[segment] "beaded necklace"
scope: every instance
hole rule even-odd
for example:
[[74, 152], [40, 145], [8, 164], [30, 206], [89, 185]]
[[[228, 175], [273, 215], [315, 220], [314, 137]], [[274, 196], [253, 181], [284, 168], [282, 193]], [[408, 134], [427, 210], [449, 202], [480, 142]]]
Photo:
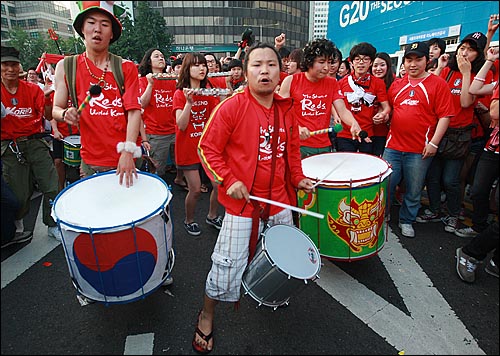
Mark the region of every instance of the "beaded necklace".
[[106, 81], [104, 80], [106, 72], [107, 72], [109, 63], [109, 59], [106, 63], [106, 65], [101, 76], [99, 77], [98, 77], [94, 74], [93, 73], [89, 67], [86, 54], [84, 54], [84, 59], [86, 66], [87, 69], [91, 77], [98, 81], [97, 84], [98, 85], [102, 88], [106, 85]]

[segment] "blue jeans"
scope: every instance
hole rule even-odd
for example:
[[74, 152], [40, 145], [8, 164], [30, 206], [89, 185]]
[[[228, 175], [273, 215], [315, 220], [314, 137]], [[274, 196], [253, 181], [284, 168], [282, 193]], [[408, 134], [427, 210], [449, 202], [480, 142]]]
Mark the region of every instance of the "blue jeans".
[[[450, 216], [458, 217], [461, 207], [462, 202], [460, 184], [460, 173], [465, 160], [461, 159], [445, 159], [437, 155], [433, 160], [428, 170], [426, 179], [427, 191], [429, 200], [430, 210], [435, 213], [439, 212], [441, 203], [440, 199], [442, 187], [446, 194], [448, 212]], [[443, 184], [441, 188], [441, 180]]]
[[410, 224], [414, 223], [421, 205], [420, 203], [421, 195], [425, 180], [426, 175], [429, 167], [432, 162], [432, 158], [422, 159], [422, 154], [397, 151], [392, 149], [386, 148], [382, 157], [391, 165], [392, 171], [390, 182], [390, 190], [387, 202], [387, 209], [389, 210], [393, 200], [396, 186], [401, 180], [404, 175], [405, 180], [406, 190], [404, 195], [404, 199], [399, 212], [399, 222], [403, 224]]
[[489, 210], [490, 193], [495, 179], [499, 177], [499, 155], [489, 151], [483, 151], [478, 162], [471, 191], [471, 196], [473, 205], [472, 220], [474, 230], [479, 232], [482, 231], [488, 227], [487, 221]]

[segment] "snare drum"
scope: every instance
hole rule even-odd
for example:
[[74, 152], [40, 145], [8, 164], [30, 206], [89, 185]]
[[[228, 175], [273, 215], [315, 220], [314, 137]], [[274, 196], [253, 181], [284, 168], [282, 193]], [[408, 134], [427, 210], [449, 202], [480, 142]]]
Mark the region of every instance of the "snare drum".
[[261, 234], [261, 239], [254, 257], [245, 270], [242, 280], [243, 287], [248, 294], [261, 305], [277, 308], [281, 305], [286, 304], [291, 296], [306, 285], [311, 280], [318, 278], [321, 262], [319, 252], [309, 237], [293, 226], [278, 224], [270, 227]]
[[63, 163], [64, 163], [70, 166], [80, 166], [81, 161], [80, 150], [81, 146], [80, 135], [71, 135], [63, 139]]
[[130, 188], [120, 185], [116, 171], [110, 171], [85, 178], [67, 187], [56, 197], [52, 209], [52, 215], [62, 233], [64, 250], [72, 281], [79, 293], [92, 300], [108, 303], [127, 303], [143, 298], [157, 289], [166, 279], [173, 268], [174, 254], [172, 247], [172, 223], [170, 218], [169, 205], [172, 196], [165, 182], [158, 176], [138, 171], [138, 178]]
[[[317, 212], [325, 215], [325, 219], [317, 219], [306, 215], [300, 216], [300, 229], [307, 234], [318, 248], [321, 255], [334, 260], [356, 260], [366, 258], [378, 253], [383, 247], [387, 234], [387, 225], [384, 218], [386, 205], [388, 182], [392, 170], [386, 161], [376, 156], [360, 153], [337, 152], [317, 155], [308, 157], [302, 160], [303, 173], [309, 178], [315, 181], [322, 181], [311, 194], [306, 194], [300, 190], [298, 196], [299, 206], [307, 210]], [[338, 168], [331, 172], [336, 167]]]

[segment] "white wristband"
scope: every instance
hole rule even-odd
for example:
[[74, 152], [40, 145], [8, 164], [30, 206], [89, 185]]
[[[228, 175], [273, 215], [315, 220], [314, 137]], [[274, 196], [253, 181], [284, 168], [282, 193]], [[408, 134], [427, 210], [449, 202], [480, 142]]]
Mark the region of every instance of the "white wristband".
[[142, 149], [133, 142], [129, 141], [125, 141], [127, 142], [119, 142], [117, 145], [117, 151], [118, 153], [122, 153], [123, 151], [127, 152], [132, 153], [134, 158], [138, 158], [142, 156]]
[[436, 145], [431, 141], [429, 141], [429, 144], [436, 149], [438, 149], [438, 145]]

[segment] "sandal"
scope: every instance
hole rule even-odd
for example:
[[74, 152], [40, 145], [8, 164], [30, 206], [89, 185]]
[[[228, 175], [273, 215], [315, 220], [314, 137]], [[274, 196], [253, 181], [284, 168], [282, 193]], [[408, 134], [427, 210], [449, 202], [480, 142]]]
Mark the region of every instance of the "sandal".
[[182, 183], [179, 183], [174, 180], [173, 183], [178, 186], [182, 188], [187, 191], [189, 191], [187, 183], [183, 180], [182, 179]]
[[199, 354], [209, 354], [213, 349], [213, 348], [209, 350], [209, 349], [204, 348], [196, 342], [196, 335], [197, 335], [205, 341], [207, 347], [210, 340], [212, 339], [213, 335], [213, 330], [208, 334], [210, 335], [205, 335], [199, 328], [198, 326], [201, 314], [201, 309], [198, 315], [197, 322], [197, 323], [192, 343], [193, 350]]
[[200, 189], [202, 193], [207, 193], [209, 192], [209, 188], [204, 184], [201, 184], [201, 185]]

